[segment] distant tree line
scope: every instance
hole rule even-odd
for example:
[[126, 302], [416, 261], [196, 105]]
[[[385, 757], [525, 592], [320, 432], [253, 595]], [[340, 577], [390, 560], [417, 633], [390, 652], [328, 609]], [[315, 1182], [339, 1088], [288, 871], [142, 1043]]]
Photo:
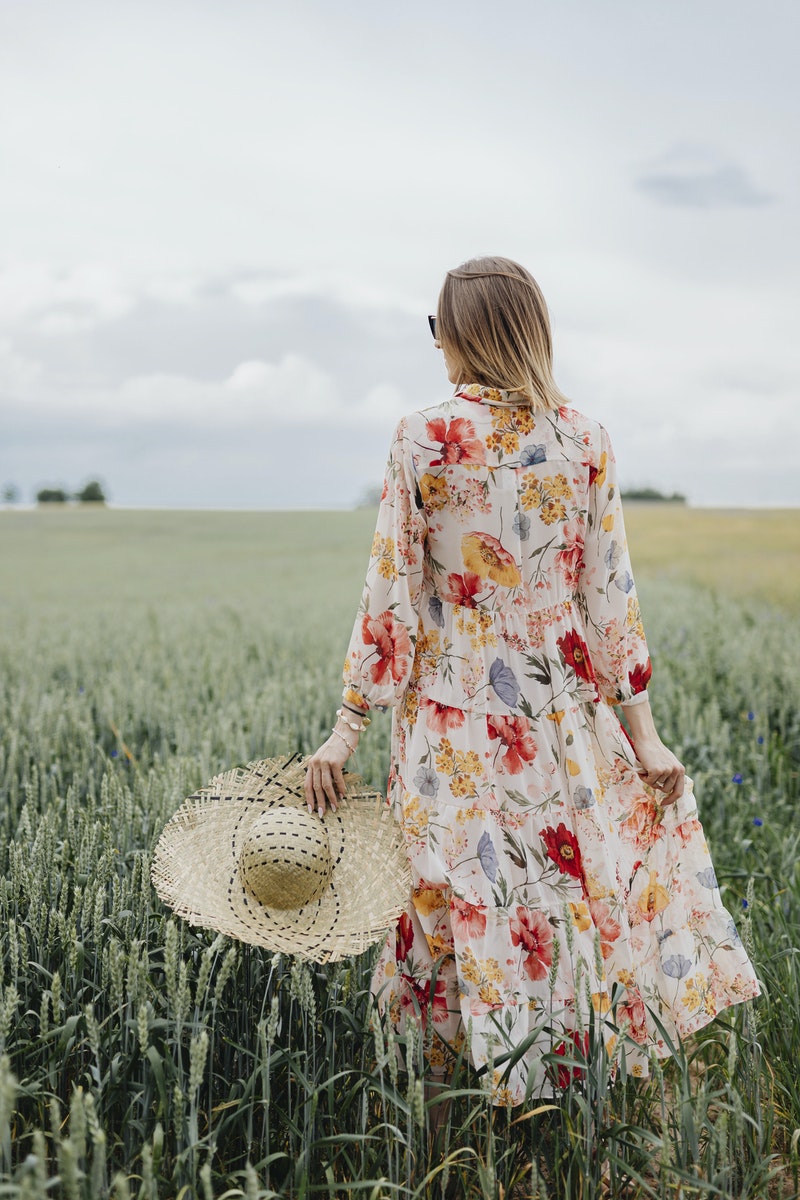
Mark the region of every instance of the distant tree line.
[[[94, 480], [90, 480], [78, 491], [70, 494], [64, 487], [43, 487], [36, 492], [35, 499], [38, 504], [63, 503], [74, 501], [80, 503], [104, 503], [108, 500], [101, 482]], [[4, 485], [2, 489], [2, 502], [7, 505], [14, 505], [19, 503], [21, 498], [20, 490], [14, 483]]]
[[623, 500], [673, 503], [686, 504], [687, 499], [684, 494], [676, 492], [667, 494], [653, 487], [633, 487], [635, 488], [621, 489], [620, 493]]

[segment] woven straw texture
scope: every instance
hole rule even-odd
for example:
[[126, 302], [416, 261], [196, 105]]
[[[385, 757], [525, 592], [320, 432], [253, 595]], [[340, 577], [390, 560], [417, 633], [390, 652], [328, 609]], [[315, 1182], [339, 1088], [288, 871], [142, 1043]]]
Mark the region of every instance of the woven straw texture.
[[[219, 776], [187, 799], [166, 826], [155, 849], [150, 877], [161, 899], [191, 924], [210, 928], [246, 942], [321, 963], [361, 953], [384, 936], [402, 914], [411, 889], [411, 872], [399, 832], [382, 795], [365, 787], [359, 776], [345, 775], [348, 789], [335, 814], [328, 809], [324, 819], [308, 814], [304, 793], [305, 758], [297, 756], [252, 763]], [[273, 899], [269, 909], [257, 897], [265, 893]], [[274, 853], [277, 836], [288, 853]], [[327, 854], [330, 858], [330, 881], [325, 883]]]

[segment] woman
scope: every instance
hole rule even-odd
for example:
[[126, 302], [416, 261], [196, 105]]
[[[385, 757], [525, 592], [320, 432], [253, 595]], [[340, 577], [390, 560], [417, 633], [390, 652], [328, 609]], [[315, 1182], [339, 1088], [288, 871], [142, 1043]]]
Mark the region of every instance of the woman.
[[[342, 767], [357, 745], [371, 707], [394, 707], [389, 798], [406, 840], [415, 885], [408, 908], [383, 949], [372, 986], [399, 1029], [408, 1015], [424, 1024], [430, 1071], [443, 1076], [466, 1037], [475, 1066], [499, 1062], [528, 1038], [528, 1048], [511, 1070], [493, 1069], [494, 1099], [511, 1104], [566, 1083], [571, 1071], [546, 1069], [541, 1054], [581, 1055], [589, 1022], [615, 1005], [609, 1019], [625, 1031], [627, 1069], [644, 1075], [649, 1051], [668, 1054], [667, 1041], [702, 1028], [720, 1009], [758, 994], [756, 978], [720, 896], [684, 768], [657, 735], [647, 694], [651, 670], [626, 543], [612, 448], [604, 428], [568, 406], [553, 381], [549, 317], [538, 285], [525, 269], [506, 258], [480, 258], [447, 273], [431, 325], [456, 394], [450, 401], [402, 419], [393, 440], [364, 594], [346, 660], [342, 706], [331, 738], [309, 760], [307, 802], [321, 813], [344, 792]], [[631, 735], [626, 735], [613, 706], [619, 706]]]

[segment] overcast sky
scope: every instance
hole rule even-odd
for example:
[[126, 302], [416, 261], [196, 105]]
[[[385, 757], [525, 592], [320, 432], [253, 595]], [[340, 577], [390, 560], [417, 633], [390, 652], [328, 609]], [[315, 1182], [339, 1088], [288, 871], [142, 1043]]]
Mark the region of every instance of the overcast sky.
[[425, 322], [446, 269], [478, 253], [517, 257], [537, 276], [551, 307], [558, 382], [577, 407], [605, 423], [616, 447], [623, 483], [682, 490], [698, 505], [800, 504], [799, 91], [800, 6], [796, 0], [405, 0], [118, 0], [0, 0], [0, 485], [15, 483], [28, 501], [37, 487], [102, 478], [115, 504], [269, 508], [347, 506], [380, 479], [393, 426], [401, 413], [437, 403], [451, 393]]

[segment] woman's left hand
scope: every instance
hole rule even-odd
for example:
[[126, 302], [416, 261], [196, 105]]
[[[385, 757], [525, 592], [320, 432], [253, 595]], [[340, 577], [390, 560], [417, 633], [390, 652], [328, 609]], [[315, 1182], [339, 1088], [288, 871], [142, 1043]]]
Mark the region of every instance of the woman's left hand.
[[335, 813], [339, 800], [346, 795], [346, 785], [342, 769], [352, 752], [340, 737], [332, 733], [328, 739], [307, 762], [307, 772], [305, 782], [305, 792], [309, 812], [317, 811], [320, 817], [324, 816], [327, 803]]
[[685, 768], [672, 751], [657, 738], [653, 740], [635, 742], [636, 754], [640, 764], [639, 775], [652, 787], [663, 793], [664, 797], [661, 803], [666, 806], [672, 804], [683, 794], [684, 788]]

